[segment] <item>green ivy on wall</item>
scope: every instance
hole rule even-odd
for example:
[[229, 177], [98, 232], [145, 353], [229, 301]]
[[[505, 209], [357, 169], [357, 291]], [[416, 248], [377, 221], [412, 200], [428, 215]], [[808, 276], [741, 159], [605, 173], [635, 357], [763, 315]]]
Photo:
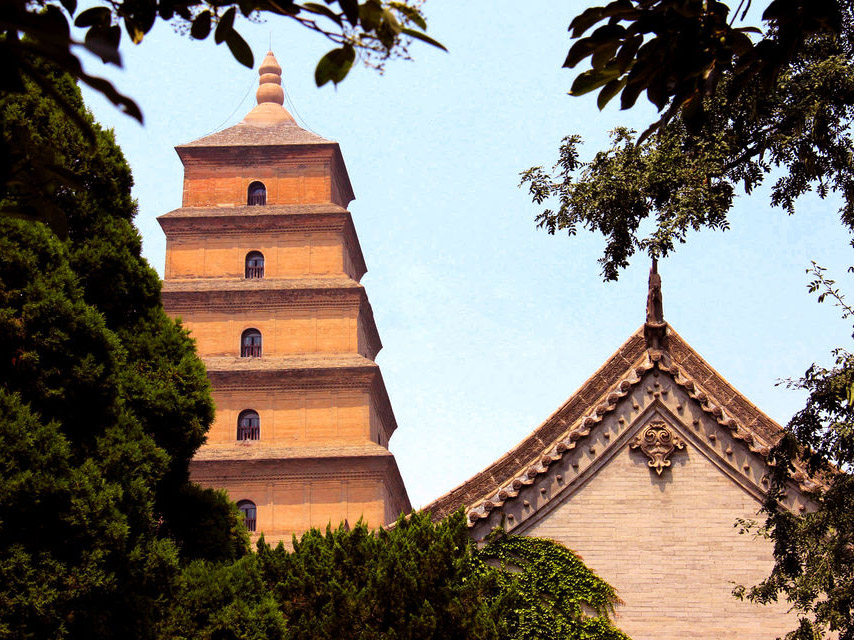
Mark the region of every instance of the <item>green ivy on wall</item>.
[[512, 610], [504, 612], [510, 637], [516, 640], [588, 639], [615, 640], [629, 640], [627, 636], [614, 626], [610, 619], [616, 605], [621, 602], [613, 588], [584, 565], [579, 556], [558, 542], [541, 538], [508, 535], [497, 528], [487, 540], [487, 544], [475, 554], [474, 561], [480, 565], [480, 571], [497, 571], [502, 589], [513, 604]]

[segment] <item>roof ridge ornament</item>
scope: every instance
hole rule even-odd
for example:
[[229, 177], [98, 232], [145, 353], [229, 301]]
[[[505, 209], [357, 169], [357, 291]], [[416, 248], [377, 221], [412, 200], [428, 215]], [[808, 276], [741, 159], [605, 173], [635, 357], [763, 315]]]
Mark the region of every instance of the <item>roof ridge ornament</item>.
[[649, 276], [646, 315], [646, 321], [644, 327], [644, 335], [648, 349], [656, 351], [664, 349], [666, 345], [666, 332], [667, 324], [664, 319], [661, 285], [661, 278], [658, 272], [658, 264], [657, 257], [653, 255]]

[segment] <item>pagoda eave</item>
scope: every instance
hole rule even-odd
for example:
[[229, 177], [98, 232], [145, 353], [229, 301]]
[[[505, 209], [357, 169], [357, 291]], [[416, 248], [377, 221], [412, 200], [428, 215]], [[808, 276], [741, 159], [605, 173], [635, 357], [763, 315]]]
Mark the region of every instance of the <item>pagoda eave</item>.
[[204, 459], [204, 445], [190, 463], [192, 481], [213, 485], [226, 485], [238, 478], [243, 482], [256, 482], [321, 480], [325, 479], [350, 480], [372, 479], [381, 481], [389, 488], [392, 495], [397, 496], [400, 503], [391, 509], [397, 513], [408, 513], [412, 509], [394, 456], [388, 452], [367, 455], [319, 456], [272, 459]]
[[[208, 207], [180, 207], [156, 218], [162, 225], [176, 219], [203, 219], [207, 222], [217, 219], [245, 218], [252, 217], [252, 226], [259, 224], [259, 219], [275, 216], [302, 216], [323, 214], [334, 215], [350, 214], [347, 209], [336, 204], [331, 203], [294, 203], [270, 205], [243, 205]], [[292, 222], [302, 225], [306, 223], [304, 217]]]
[[387, 438], [391, 436], [398, 427], [379, 366], [365, 357], [354, 363], [352, 354], [330, 354], [313, 358], [298, 357], [252, 358], [211, 357], [204, 359], [209, 380], [216, 391], [228, 392], [308, 390], [321, 388], [326, 390], [361, 389], [369, 392], [373, 398]]
[[275, 463], [293, 460], [318, 459], [329, 460], [350, 460], [360, 458], [393, 458], [393, 454], [384, 447], [374, 443], [348, 445], [344, 444], [319, 442], [315, 444], [303, 442], [296, 446], [270, 446], [258, 441], [245, 441], [228, 445], [202, 445], [194, 457], [194, 461], [199, 463], [237, 460], [273, 463], [273, 466], [280, 466]]
[[170, 280], [163, 283], [162, 291], [180, 298], [181, 294], [187, 294], [197, 292], [218, 292], [222, 293], [233, 292], [241, 293], [252, 292], [261, 292], [273, 294], [284, 291], [300, 292], [317, 291], [327, 292], [336, 291], [358, 292], [363, 291], [363, 287], [356, 281], [346, 276], [304, 276], [295, 278], [257, 278], [253, 279], [239, 278], [187, 278]]

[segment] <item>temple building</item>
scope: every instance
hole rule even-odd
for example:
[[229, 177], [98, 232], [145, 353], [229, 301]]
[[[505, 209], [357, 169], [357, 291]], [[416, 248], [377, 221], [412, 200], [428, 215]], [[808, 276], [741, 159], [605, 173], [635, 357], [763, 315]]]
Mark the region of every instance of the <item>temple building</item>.
[[[182, 207], [158, 218], [167, 238], [163, 303], [192, 333], [212, 384], [217, 418], [191, 465], [192, 478], [207, 486], [224, 488], [243, 511], [248, 528], [275, 542], [309, 529], [363, 518], [371, 527], [386, 525], [411, 506], [388, 442], [397, 426], [375, 356], [382, 346], [361, 279], [366, 269], [348, 206], [354, 197], [339, 145], [299, 127], [283, 106], [282, 72], [271, 52], [262, 62], [256, 107], [237, 125], [176, 148], [185, 168]], [[498, 525], [513, 534], [553, 538], [579, 553], [587, 565], [614, 587], [623, 603], [617, 607], [616, 624], [635, 640], [688, 637], [702, 640], [775, 638], [797, 626], [785, 603], [762, 607], [732, 597], [733, 584], [755, 585], [768, 575], [773, 564], [771, 541], [738, 530], [738, 521], [756, 519], [769, 481], [768, 455], [783, 429], [738, 392], [664, 320], [661, 283], [655, 260], [650, 275], [646, 321], [560, 408], [492, 465], [426, 507], [437, 520], [464, 508], [473, 539], [481, 541]], [[817, 485], [799, 468], [785, 494], [785, 506], [797, 513], [811, 508], [809, 494]]]
[[[664, 321], [660, 279], [655, 262], [651, 271], [646, 322], [556, 412], [495, 463], [426, 507], [437, 520], [464, 507], [473, 539], [482, 540], [496, 525], [511, 533], [555, 539], [578, 553], [586, 563], [616, 589], [624, 604], [617, 607], [615, 623], [633, 639], [684, 638], [715, 640], [726, 638], [756, 640], [778, 638], [798, 625], [785, 603], [764, 607], [734, 598], [732, 591], [735, 583], [753, 586], [769, 575], [773, 563], [771, 541], [738, 531], [738, 519], [763, 521], [758, 512], [769, 481], [766, 458], [783, 429], [740, 394]], [[786, 492], [786, 506], [797, 513], [811, 507], [807, 492], [817, 487], [800, 468]]]
[[358, 282], [367, 270], [347, 205], [355, 198], [339, 145], [299, 127], [285, 108], [280, 67], [271, 51], [261, 63], [256, 105], [239, 124], [175, 148], [184, 166], [183, 206], [158, 218], [167, 240], [163, 301], [168, 314], [183, 319], [207, 368], [216, 407], [215, 422], [191, 465], [191, 477], [203, 485], [225, 489], [243, 512], [247, 526], [270, 541], [286, 540], [308, 529], [364, 519], [370, 526], [382, 526], [411, 507], [388, 441], [397, 427], [381, 373], [373, 359], [382, 347], [365, 290]]

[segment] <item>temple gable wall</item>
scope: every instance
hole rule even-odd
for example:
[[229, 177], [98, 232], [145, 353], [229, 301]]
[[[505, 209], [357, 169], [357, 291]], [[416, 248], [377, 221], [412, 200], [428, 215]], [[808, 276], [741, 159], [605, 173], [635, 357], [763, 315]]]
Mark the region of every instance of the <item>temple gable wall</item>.
[[769, 574], [772, 564], [772, 543], [749, 534], [740, 535], [736, 523], [737, 518], [756, 519], [760, 503], [690, 443], [671, 455], [672, 465], [659, 476], [648, 465], [648, 457], [625, 444], [585, 484], [521, 534], [556, 539], [581, 555], [587, 565], [615, 587], [625, 603], [617, 608], [616, 624], [634, 640], [651, 640], [661, 638], [688, 638], [719, 640], [725, 638], [775, 638], [792, 629], [797, 624], [784, 605], [758, 606], [732, 597], [733, 583], [755, 585]]

